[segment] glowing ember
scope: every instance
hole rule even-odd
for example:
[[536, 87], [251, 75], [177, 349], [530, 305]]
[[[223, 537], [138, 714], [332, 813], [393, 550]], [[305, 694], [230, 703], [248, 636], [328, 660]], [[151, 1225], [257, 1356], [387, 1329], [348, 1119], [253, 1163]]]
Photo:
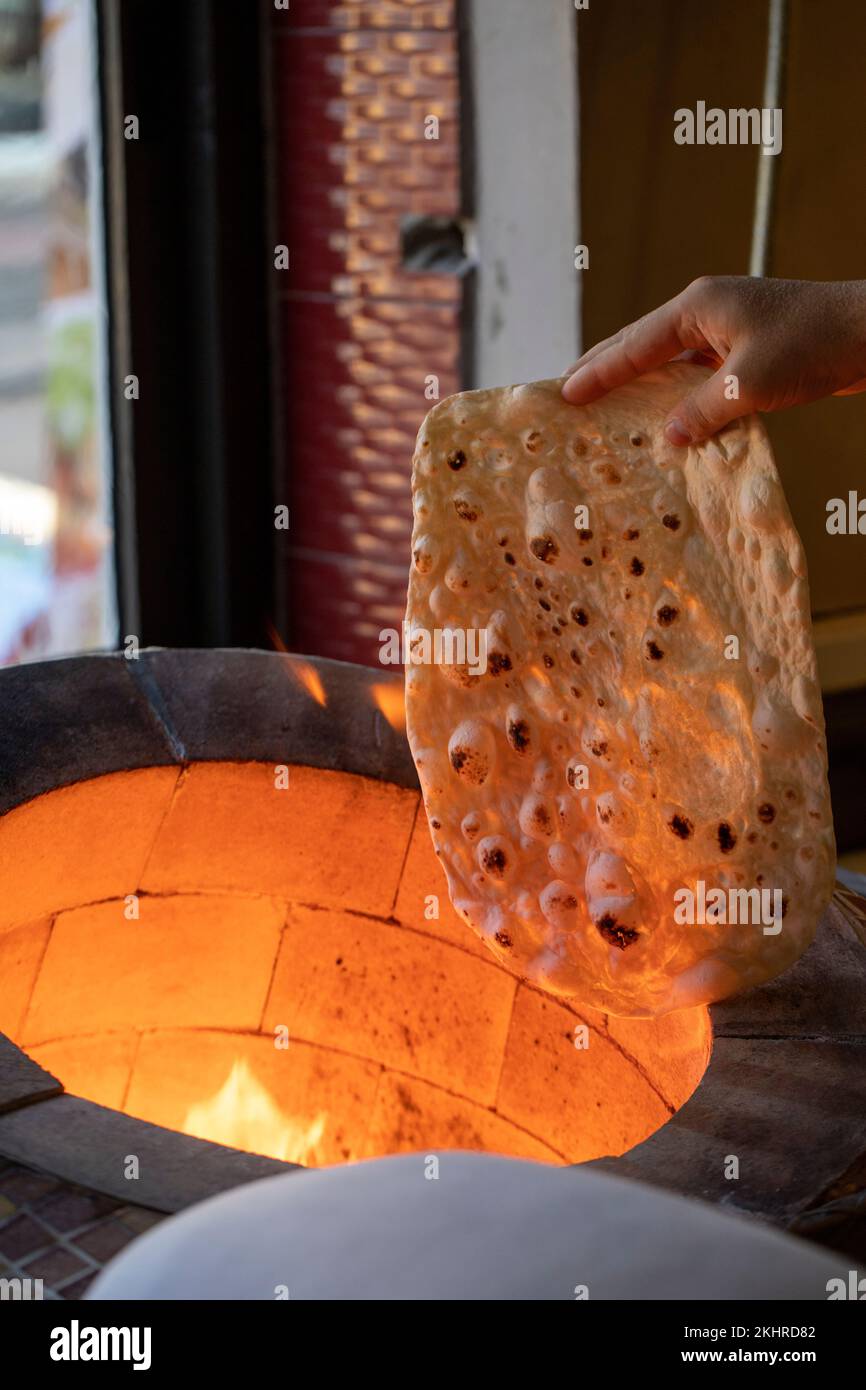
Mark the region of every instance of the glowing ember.
[[192, 1136], [288, 1162], [309, 1164], [314, 1150], [324, 1134], [326, 1117], [322, 1112], [308, 1125], [298, 1124], [283, 1114], [266, 1089], [252, 1073], [245, 1060], [237, 1060], [221, 1089], [211, 1099], [189, 1107], [182, 1129]]
[[405, 702], [404, 689], [401, 685], [383, 684], [376, 684], [370, 687], [371, 693], [374, 703], [392, 727], [399, 732], [405, 731]]

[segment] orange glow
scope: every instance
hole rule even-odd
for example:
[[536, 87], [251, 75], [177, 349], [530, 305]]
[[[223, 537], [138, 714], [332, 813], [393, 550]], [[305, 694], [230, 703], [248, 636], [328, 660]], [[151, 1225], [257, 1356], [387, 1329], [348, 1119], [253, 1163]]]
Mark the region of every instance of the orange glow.
[[322, 707], [326, 707], [327, 697], [319, 673], [311, 664], [294, 660], [287, 663], [287, 669], [292, 678]]
[[[115, 773], [43, 794], [0, 818], [0, 1028], [76, 1095], [168, 1129], [312, 1167], [394, 1153], [454, 1148], [489, 1151], [555, 1163], [574, 1163], [623, 1152], [658, 1129], [695, 1088], [706, 1067], [711, 1037], [705, 1008], [644, 1022], [581, 1013], [519, 981], [493, 958], [453, 910], [416, 791], [343, 773], [292, 765], [290, 789], [275, 796], [271, 766], [263, 763], [192, 762], [180, 781], [177, 768], [148, 768]], [[401, 688], [385, 685], [371, 692], [383, 714], [395, 713]], [[430, 894], [439, 896], [439, 916], [428, 916]]]
[[254, 1076], [245, 1060], [235, 1060], [223, 1086], [208, 1100], [190, 1106], [181, 1129], [189, 1135], [289, 1162], [309, 1164], [316, 1146], [322, 1138], [327, 1117], [321, 1112], [309, 1123], [297, 1122], [286, 1117], [275, 1103], [267, 1090]]
[[[322, 707], [327, 705], [327, 697], [319, 673], [312, 664], [292, 658], [285, 663], [285, 668], [292, 679]], [[284, 654], [289, 652], [271, 620], [266, 621], [269, 634], [276, 650]]]
[[394, 730], [401, 732], [405, 731], [405, 700], [404, 689], [402, 685], [383, 684], [376, 684], [369, 687], [374, 703]]

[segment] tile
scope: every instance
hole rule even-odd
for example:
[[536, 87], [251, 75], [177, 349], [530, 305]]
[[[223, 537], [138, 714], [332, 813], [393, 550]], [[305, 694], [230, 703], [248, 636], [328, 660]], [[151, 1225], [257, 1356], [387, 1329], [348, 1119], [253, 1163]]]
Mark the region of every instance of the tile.
[[680, 1108], [699, 1085], [709, 1062], [711, 1043], [710, 1015], [705, 1007], [679, 1011], [654, 1019], [629, 1019], [606, 1016], [607, 1032], [638, 1064], [673, 1108]]
[[496, 1110], [546, 1141], [571, 1162], [581, 1162], [598, 1157], [621, 1154], [665, 1124], [671, 1115], [668, 1109], [636, 1069], [615, 1046], [591, 1029], [587, 1049], [574, 1047], [576, 1017], [551, 998], [521, 985], [517, 992]]
[[0, 1229], [0, 1254], [8, 1259], [19, 1261], [28, 1255], [44, 1248], [50, 1243], [50, 1237], [43, 1227], [26, 1214], [22, 1214], [5, 1223]]
[[[401, 878], [394, 914], [399, 921], [435, 938], [457, 946], [500, 968], [492, 953], [479, 936], [465, 923], [452, 906], [449, 895], [446, 875], [435, 853], [424, 808], [420, 805]], [[432, 894], [438, 898], [439, 919], [429, 919], [425, 916], [426, 900]]]
[[64, 1286], [60, 1291], [62, 1298], [69, 1300], [79, 1300], [83, 1298], [87, 1290], [96, 1277], [98, 1270], [93, 1271], [70, 1284]]
[[364, 912], [387, 913], [393, 901], [414, 815], [416, 792], [348, 774], [292, 766], [286, 789], [276, 789], [272, 764], [198, 764], [191, 766], [165, 820], [142, 882], [150, 893], [189, 890], [251, 892], [334, 906], [346, 904]]
[[203, 1030], [193, 1032], [156, 1032], [143, 1038], [127, 1101], [129, 1113], [170, 1128], [289, 1162], [317, 1166], [356, 1159], [366, 1132], [381, 1067], [327, 1047], [310, 1046], [291, 1036], [288, 1049], [275, 1048], [273, 1036], [234, 1035]]
[[21, 1025], [50, 933], [50, 918], [38, 921], [0, 932], [0, 979], [3, 983], [0, 992], [0, 1032], [13, 1040], [19, 1036]]
[[53, 1286], [90, 1267], [87, 1262], [69, 1250], [61, 1246], [56, 1246], [29, 1261], [23, 1268], [24, 1275], [31, 1278], [42, 1278], [46, 1285]]
[[28, 1044], [28, 1055], [59, 1077], [69, 1095], [81, 1096], [98, 1104], [112, 1108], [121, 1108], [138, 1042], [138, 1035], [132, 1032], [118, 1033], [101, 1031], [94, 1036], [68, 1037], [53, 1042]]
[[156, 767], [116, 773], [49, 792], [0, 816], [0, 927], [33, 921], [68, 907], [135, 892], [153, 840], [165, 814], [179, 772], [176, 767]]
[[[365, 1157], [416, 1151], [421, 1156], [440, 1149], [457, 1149], [489, 1152], [559, 1164], [563, 1160], [553, 1149], [488, 1109], [414, 1078], [386, 1071], [381, 1081], [366, 1143]], [[446, 1153], [440, 1157], [441, 1171], [448, 1173]]]
[[115, 1210], [118, 1204], [113, 1198], [69, 1185], [64, 1188], [40, 1207], [39, 1216], [49, 1227], [62, 1234], [66, 1234], [92, 1222]]
[[[185, 1024], [193, 1027], [257, 1028], [267, 991], [284, 915], [283, 905], [267, 898], [245, 898], [228, 895], [192, 895], [141, 898], [139, 920], [126, 920], [122, 902], [113, 901], [58, 915], [25, 1023], [24, 1036], [28, 1045], [87, 1033]], [[214, 824], [205, 817], [208, 836], [214, 835]]]
[[438, 1083], [477, 1101], [492, 1101], [496, 1091], [515, 988], [514, 980], [495, 967], [449, 945], [393, 925], [344, 913], [291, 908], [265, 1012], [265, 1028], [286, 1024], [294, 1038], [324, 1042], [338, 1049]]
[[74, 1237], [74, 1245], [99, 1263], [104, 1264], [126, 1246], [135, 1238], [134, 1232], [118, 1221], [109, 1219]]
[[32, 1171], [18, 1166], [0, 1175], [0, 1198], [4, 1198], [19, 1205], [26, 1203], [32, 1205], [56, 1190], [58, 1186], [58, 1180], [50, 1175]]

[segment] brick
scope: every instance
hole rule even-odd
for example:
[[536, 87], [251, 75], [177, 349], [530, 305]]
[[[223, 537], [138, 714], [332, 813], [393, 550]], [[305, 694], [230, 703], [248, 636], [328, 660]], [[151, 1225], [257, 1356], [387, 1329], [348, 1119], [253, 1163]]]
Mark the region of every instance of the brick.
[[[451, 904], [445, 872], [434, 850], [424, 808], [420, 804], [400, 882], [394, 914], [399, 921], [439, 940], [448, 942], [486, 961], [493, 963], [494, 957], [481, 938], [463, 921]], [[439, 919], [425, 918], [425, 900], [430, 894], [438, 897]]]
[[708, 1066], [711, 1044], [711, 1030], [708, 1010], [703, 1007], [679, 1011], [654, 1019], [631, 1019], [607, 1016], [607, 1033], [633, 1057], [674, 1109], [683, 1105], [699, 1084]]
[[141, 1207], [129, 1206], [120, 1209], [116, 1214], [118, 1219], [122, 1221], [134, 1234], [142, 1234], [164, 1219], [164, 1214]]
[[149, 891], [164, 892], [194, 889], [259, 893], [336, 906], [345, 904], [366, 912], [390, 912], [414, 815], [415, 793], [367, 778], [292, 766], [287, 790], [275, 790], [273, 764], [197, 764], [191, 767], [164, 823], [142, 883]]
[[95, 1226], [83, 1233], [75, 1236], [74, 1245], [99, 1263], [105, 1263], [115, 1255], [135, 1238], [135, 1233], [119, 1221], [112, 1219]]
[[31, 1278], [42, 1278], [45, 1284], [52, 1287], [90, 1267], [84, 1260], [69, 1250], [61, 1246], [55, 1246], [27, 1263], [23, 1268], [24, 1275]]
[[157, 767], [114, 773], [42, 795], [0, 817], [0, 926], [30, 922], [72, 906], [136, 892], [141, 872], [179, 776], [177, 767]]
[[[560, 1164], [561, 1156], [536, 1138], [488, 1109], [415, 1078], [387, 1072], [382, 1075], [363, 1156], [368, 1158], [389, 1154], [418, 1151], [419, 1181], [423, 1181], [424, 1155], [438, 1149], [458, 1149], [490, 1152]], [[440, 1160], [446, 1174], [448, 1161], [446, 1154]]]
[[13, 1040], [17, 1039], [43, 955], [50, 935], [50, 918], [0, 932], [0, 979], [2, 983], [0, 994], [0, 1032]]
[[0, 1254], [12, 1260], [19, 1260], [28, 1255], [44, 1248], [50, 1243], [50, 1238], [45, 1229], [26, 1214], [20, 1214], [4, 1224], [0, 1229]]
[[[366, 1132], [381, 1067], [323, 1047], [310, 1046], [291, 1035], [288, 1049], [276, 1048], [273, 1036], [232, 1035], [205, 1031], [154, 1033], [143, 1038], [127, 1103], [128, 1113], [166, 1127], [309, 1166], [337, 1163], [357, 1158]], [[208, 1103], [226, 1086], [235, 1062], [245, 1065], [232, 1096], [235, 1107], [241, 1097], [245, 1101], [234, 1131], [200, 1122], [191, 1128], [187, 1122], [190, 1108]], [[272, 1127], [275, 1109], [278, 1113], [276, 1132]], [[266, 1128], [258, 1122], [264, 1114]]]
[[46, 1174], [40, 1173], [23, 1168], [11, 1168], [0, 1176], [0, 1195], [19, 1205], [26, 1203], [34, 1204], [58, 1188], [58, 1179]]
[[69, 1187], [59, 1192], [41, 1205], [39, 1213], [40, 1217], [50, 1228], [62, 1234], [68, 1233], [91, 1223], [116, 1210], [121, 1204], [112, 1198], [73, 1187]]
[[63, 1298], [69, 1300], [73, 1301], [82, 1299], [87, 1290], [99, 1271], [95, 1270], [70, 1284], [64, 1286], [60, 1292]]
[[100, 1031], [97, 1036], [67, 1037], [57, 1041], [28, 1045], [28, 1055], [59, 1078], [67, 1092], [112, 1109], [122, 1108], [133, 1060], [138, 1043], [138, 1035], [132, 1032], [120, 1033]]
[[[200, 1027], [257, 1028], [266, 994], [283, 918], [283, 906], [269, 899], [202, 894], [141, 898], [139, 921], [127, 921], [121, 903], [115, 901], [58, 915], [24, 1028], [27, 1043], [115, 1029], [186, 1025]], [[213, 821], [200, 809], [200, 827], [217, 843]], [[206, 862], [207, 841], [199, 851]]]
[[671, 1113], [648, 1083], [614, 1045], [594, 1030], [590, 1030], [588, 1049], [574, 1047], [575, 1015], [552, 999], [522, 985], [517, 990], [496, 1110], [545, 1140], [572, 1163], [624, 1152], [665, 1124]]
[[495, 1096], [515, 988], [514, 980], [496, 967], [448, 944], [399, 926], [343, 913], [294, 908], [290, 909], [265, 1013], [265, 1028], [286, 1023], [295, 1037], [328, 1045], [442, 1085], [459, 1094], [485, 1103]]

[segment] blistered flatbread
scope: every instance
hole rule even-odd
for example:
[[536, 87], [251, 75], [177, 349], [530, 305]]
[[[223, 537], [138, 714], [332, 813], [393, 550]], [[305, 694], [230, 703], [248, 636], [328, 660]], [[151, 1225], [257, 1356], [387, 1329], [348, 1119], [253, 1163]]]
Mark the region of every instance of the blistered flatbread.
[[617, 1014], [651, 1015], [724, 997], [783, 971], [807, 947], [832, 889], [835, 863], [821, 703], [812, 640], [805, 560], [761, 423], [753, 416], [697, 448], [675, 449], [662, 436], [666, 415], [704, 370], [676, 363], [582, 408], [563, 402], [559, 381], [464, 393], [438, 403], [419, 431], [413, 468], [414, 526], [408, 604], [407, 722], [431, 831], [455, 907], [511, 968], [560, 995]]

